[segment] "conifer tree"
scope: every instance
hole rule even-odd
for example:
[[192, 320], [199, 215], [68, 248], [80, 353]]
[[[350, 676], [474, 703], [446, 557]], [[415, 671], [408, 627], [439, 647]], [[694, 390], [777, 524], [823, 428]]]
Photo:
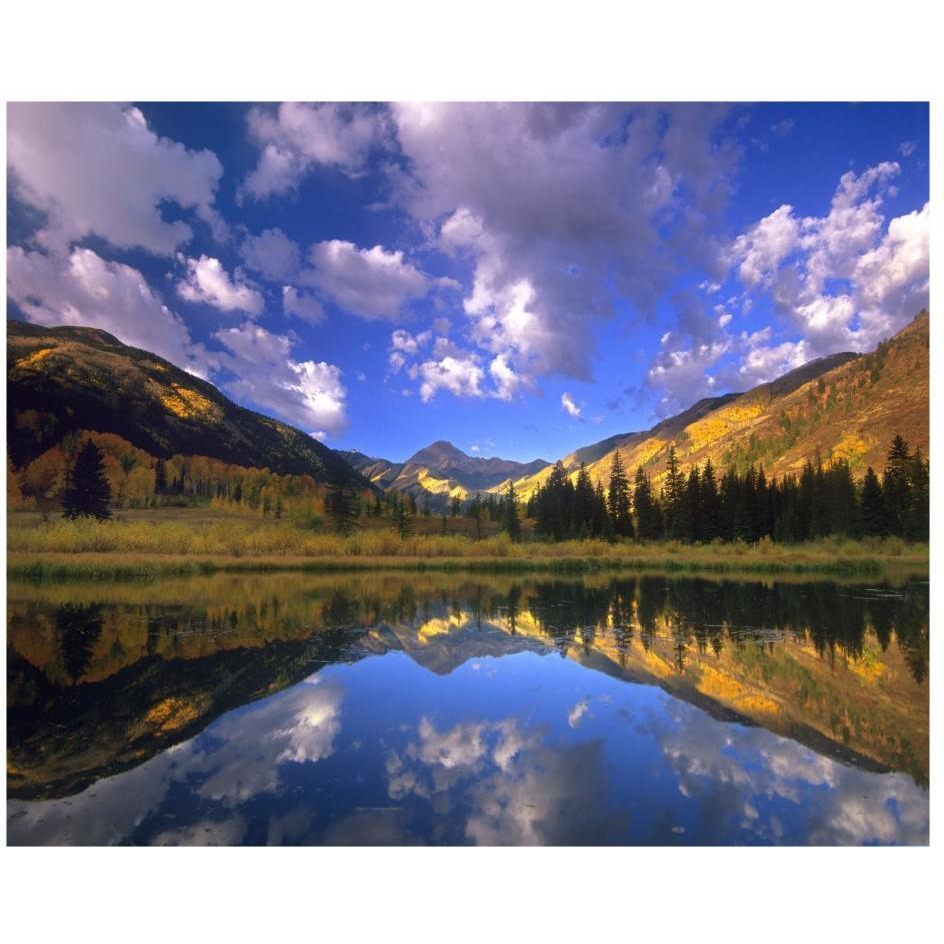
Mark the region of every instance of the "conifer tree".
[[719, 500], [718, 487], [713, 466], [709, 456], [701, 473], [701, 487], [700, 502], [701, 517], [699, 531], [701, 540], [708, 543], [719, 537]]
[[567, 475], [562, 463], [559, 459], [555, 464], [547, 481], [539, 491], [535, 507], [539, 533], [555, 540], [561, 540], [572, 535], [573, 525], [574, 487]]
[[332, 521], [335, 533], [342, 536], [350, 535], [358, 527], [358, 498], [353, 488], [345, 479], [342, 473], [338, 473], [334, 479], [327, 484], [327, 492], [325, 502], [325, 509]]
[[607, 525], [611, 523], [608, 512], [605, 491], [602, 482], [598, 481], [594, 489], [593, 498], [593, 507], [590, 530], [593, 537], [607, 537]]
[[905, 536], [908, 540], [925, 542], [929, 540], [930, 497], [929, 490], [930, 479], [928, 462], [923, 459], [920, 448], [915, 451], [910, 464], [911, 491], [910, 506], [907, 513], [905, 524]]
[[685, 483], [684, 478], [679, 469], [679, 465], [674, 444], [669, 447], [666, 476], [663, 488], [663, 497], [662, 504], [664, 529], [667, 536], [673, 538], [677, 537], [678, 528], [675, 521], [679, 508]]
[[394, 496], [392, 514], [394, 527], [400, 540], [404, 540], [412, 534], [413, 522], [411, 517], [408, 513], [406, 505], [401, 498]]
[[154, 487], [156, 495], [163, 495], [166, 491], [167, 487], [166, 470], [164, 460], [158, 459], [155, 465], [155, 485]]
[[619, 450], [615, 449], [613, 457], [607, 499], [615, 533], [619, 536], [632, 537], [634, 532], [630, 508], [629, 484], [621, 462]]
[[475, 521], [475, 536], [477, 540], [482, 538], [481, 518], [482, 516], [482, 500], [480, 494], [476, 493], [470, 503], [468, 510], [468, 516]]
[[574, 511], [573, 516], [574, 524], [579, 536], [582, 532], [585, 537], [594, 533], [594, 489], [589, 474], [586, 469], [585, 463], [581, 462], [574, 488]]
[[900, 536], [904, 535], [906, 522], [909, 516], [910, 494], [910, 485], [909, 468], [911, 459], [907, 443], [901, 435], [896, 435], [892, 441], [883, 478], [883, 491], [886, 514], [886, 525], [888, 533]]
[[680, 498], [676, 515], [673, 524], [674, 538], [684, 542], [690, 542], [700, 540], [700, 497], [701, 488], [699, 468], [696, 463], [691, 468]]
[[79, 452], [72, 467], [62, 500], [63, 514], [66, 518], [74, 519], [81, 516], [87, 516], [102, 520], [110, 518], [109, 502], [111, 498], [111, 490], [105, 474], [102, 453], [89, 437]]
[[862, 484], [860, 501], [861, 515], [861, 530], [863, 535], [868, 537], [881, 535], [885, 533], [886, 526], [883, 490], [878, 477], [870, 465], [866, 471]]
[[518, 514], [517, 501], [513, 481], [509, 479], [508, 486], [505, 496], [503, 522], [503, 528], [514, 543], [521, 540], [521, 526]]
[[633, 501], [636, 517], [636, 527], [639, 538], [646, 540], [654, 540], [662, 537], [662, 519], [660, 509], [653, 495], [651, 479], [645, 472], [642, 466], [638, 466], [635, 476]]

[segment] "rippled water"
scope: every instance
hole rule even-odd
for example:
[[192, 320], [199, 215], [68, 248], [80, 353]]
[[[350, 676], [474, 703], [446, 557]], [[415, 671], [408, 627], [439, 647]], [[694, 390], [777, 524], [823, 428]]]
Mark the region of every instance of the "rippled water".
[[340, 576], [260, 575], [110, 584], [10, 585], [8, 639], [8, 841], [12, 844], [413, 844], [802, 844], [927, 843], [928, 839], [928, 583], [904, 585], [721, 581], [651, 577], [570, 579], [369, 574]]

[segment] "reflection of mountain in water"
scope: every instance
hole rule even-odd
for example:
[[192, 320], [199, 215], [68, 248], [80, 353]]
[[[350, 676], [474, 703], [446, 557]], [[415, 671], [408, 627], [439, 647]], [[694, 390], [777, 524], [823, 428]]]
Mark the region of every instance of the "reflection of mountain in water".
[[[281, 578], [84, 589], [104, 599], [73, 604], [78, 588], [11, 588], [8, 642], [8, 790], [13, 797], [69, 795], [103, 775], [129, 768], [198, 732], [223, 712], [291, 685], [325, 665], [398, 650], [441, 676], [470, 660], [524, 651], [559, 652], [593, 669], [632, 682], [652, 683], [716, 716], [757, 724], [862, 767], [902, 770], [926, 784], [928, 764], [927, 687], [928, 599], [926, 586], [910, 584], [900, 590], [820, 583], [741, 583], [657, 577], [606, 578], [580, 581], [441, 578], [426, 584], [402, 578]], [[185, 606], [187, 594], [207, 602]]]

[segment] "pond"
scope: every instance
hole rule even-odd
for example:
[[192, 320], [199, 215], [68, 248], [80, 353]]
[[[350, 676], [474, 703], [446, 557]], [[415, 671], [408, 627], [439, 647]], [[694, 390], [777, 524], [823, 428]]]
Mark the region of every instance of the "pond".
[[8, 584], [8, 842], [15, 845], [196, 844], [474, 844], [531, 845], [927, 844], [929, 834], [928, 583], [721, 580], [655, 575], [571, 577], [377, 573], [320, 575], [234, 574], [140, 582]]

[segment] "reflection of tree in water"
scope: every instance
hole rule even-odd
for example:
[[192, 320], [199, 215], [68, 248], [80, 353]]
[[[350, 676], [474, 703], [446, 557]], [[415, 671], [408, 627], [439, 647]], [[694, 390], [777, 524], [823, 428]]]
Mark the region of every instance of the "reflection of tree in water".
[[633, 602], [635, 594], [635, 581], [622, 581], [611, 584], [612, 597], [609, 616], [613, 628], [616, 647], [620, 665], [625, 666], [627, 656], [632, 645], [633, 633]]
[[57, 608], [55, 618], [57, 631], [59, 635], [59, 644], [65, 669], [74, 683], [85, 674], [91, 660], [92, 651], [102, 632], [103, 625], [102, 604], [81, 605], [71, 604], [63, 604]]
[[338, 588], [331, 593], [324, 604], [324, 620], [327, 627], [347, 627], [360, 623], [361, 609], [361, 599], [344, 589]]
[[636, 611], [640, 629], [640, 638], [645, 650], [649, 651], [655, 638], [657, 622], [665, 607], [667, 581], [662, 578], [644, 576], [638, 580]]
[[[895, 634], [912, 675], [920, 684], [928, 675], [928, 595], [915, 585], [896, 592], [886, 587], [868, 588], [824, 582], [764, 584], [758, 581], [714, 581], [697, 578], [643, 577], [612, 580], [605, 589], [560, 581], [541, 583], [534, 590], [528, 605], [534, 618], [563, 653], [573, 644], [579, 631], [585, 653], [612, 622], [619, 661], [624, 664], [632, 642], [634, 625], [638, 623], [641, 645], [648, 651], [655, 642], [660, 624], [669, 629], [676, 671], [683, 672], [690, 649], [720, 654], [726, 644], [739, 647], [762, 645], [771, 651], [784, 636], [811, 643], [819, 655], [834, 665], [837, 654], [856, 660], [864, 657], [866, 632], [873, 629], [883, 650]], [[508, 610], [507, 597], [501, 606]]]
[[516, 635], [517, 631], [517, 623], [520, 611], [521, 586], [514, 583], [508, 593], [507, 600], [508, 619], [511, 635]]
[[529, 607], [532, 615], [546, 633], [552, 637], [555, 645], [562, 653], [572, 646], [579, 631], [585, 650], [589, 651], [598, 627], [605, 629], [607, 616], [611, 603], [610, 589], [589, 587], [581, 583], [553, 582], [537, 584], [531, 598]]

